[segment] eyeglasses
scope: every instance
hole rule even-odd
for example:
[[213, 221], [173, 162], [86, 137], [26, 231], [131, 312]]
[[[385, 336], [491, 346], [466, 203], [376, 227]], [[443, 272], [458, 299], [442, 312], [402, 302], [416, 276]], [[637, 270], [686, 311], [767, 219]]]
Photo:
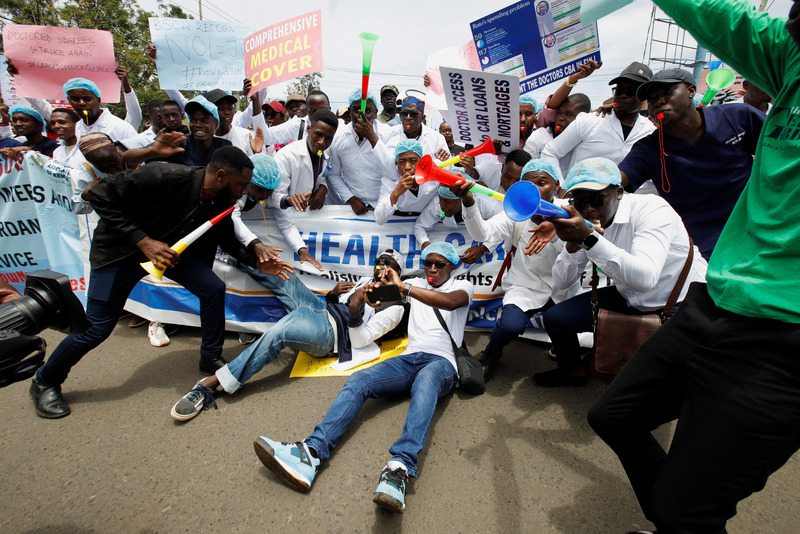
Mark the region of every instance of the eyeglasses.
[[604, 206], [606, 196], [612, 191], [606, 191], [605, 193], [597, 192], [592, 193], [585, 196], [577, 197], [573, 197], [569, 199], [569, 203], [579, 211], [584, 210], [587, 206], [587, 204], [595, 208], [600, 208]]
[[425, 259], [423, 263], [426, 268], [430, 268], [435, 265], [437, 269], [441, 269], [445, 268], [448, 264], [447, 262], [437, 261]]
[[374, 261], [374, 265], [376, 266], [380, 266], [382, 265], [387, 266], [391, 266], [392, 260], [393, 262], [392, 258], [382, 257], [376, 257]]
[[405, 111], [400, 111], [399, 115], [404, 118], [415, 118], [421, 115], [419, 112]]

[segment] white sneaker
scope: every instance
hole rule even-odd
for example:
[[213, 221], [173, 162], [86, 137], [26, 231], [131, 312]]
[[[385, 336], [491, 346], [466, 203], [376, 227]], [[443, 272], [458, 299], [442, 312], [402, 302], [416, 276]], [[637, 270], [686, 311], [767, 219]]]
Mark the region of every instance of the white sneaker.
[[171, 342], [165, 331], [163, 325], [159, 322], [150, 322], [148, 330], [148, 335], [151, 345], [155, 347], [162, 347], [167, 345]]

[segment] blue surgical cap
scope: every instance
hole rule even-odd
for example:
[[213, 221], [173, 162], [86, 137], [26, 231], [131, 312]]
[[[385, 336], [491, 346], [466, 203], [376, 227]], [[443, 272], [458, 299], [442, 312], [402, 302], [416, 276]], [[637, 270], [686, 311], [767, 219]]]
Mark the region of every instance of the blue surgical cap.
[[459, 256], [453, 245], [447, 242], [439, 241], [438, 242], [434, 242], [424, 249], [421, 256], [424, 261], [427, 258], [429, 254], [439, 254], [455, 265], [459, 262]]
[[101, 91], [95, 83], [85, 78], [74, 78], [67, 81], [63, 86], [63, 90], [67, 98], [69, 90], [82, 89], [87, 90], [93, 93], [97, 98], [101, 98]]
[[420, 112], [424, 113], [424, 102], [417, 98], [412, 96], [409, 96], [402, 100], [402, 107], [401, 109], [407, 106], [413, 106], [417, 108]]
[[9, 112], [12, 117], [14, 113], [22, 113], [26, 114], [30, 116], [40, 123], [45, 124], [45, 121], [42, 116], [39, 112], [32, 108], [27, 106], [15, 105], [10, 108]]
[[417, 140], [413, 139], [409, 139], [405, 138], [398, 142], [395, 149], [395, 153], [394, 157], [396, 161], [400, 154], [407, 152], [413, 152], [417, 154], [421, 159], [423, 156], [423, 149], [421, 144]]
[[[362, 96], [361, 89], [356, 89], [349, 95], [348, 100], [348, 109], [355, 102], [361, 100]], [[378, 100], [372, 92], [368, 90], [367, 96], [367, 100], [372, 101], [376, 108], [376, 110], [380, 109]]]
[[259, 153], [249, 157], [254, 164], [253, 175], [251, 181], [254, 185], [265, 189], [272, 190], [276, 188], [281, 183], [281, 172], [278, 165], [271, 156], [263, 153]]
[[555, 160], [545, 158], [540, 159], [532, 159], [524, 166], [520, 175], [523, 180], [526, 174], [530, 172], [541, 171], [547, 173], [556, 181], [561, 182], [562, 178], [561, 172], [559, 166]]
[[571, 192], [574, 189], [599, 190], [605, 189], [609, 185], [621, 186], [621, 175], [617, 166], [610, 159], [599, 157], [585, 159], [578, 163], [571, 168], [567, 176], [564, 188]]
[[458, 200], [459, 198], [451, 191], [449, 187], [440, 185], [439, 188], [438, 193], [440, 197], [451, 200]]
[[533, 106], [536, 113], [538, 113], [541, 109], [541, 107], [537, 101], [533, 96], [529, 94], [525, 94], [520, 97], [520, 104], [529, 104]]
[[188, 102], [184, 108], [188, 118], [189, 112], [197, 108], [198, 104], [206, 111], [212, 115], [219, 125], [220, 121], [218, 112], [218, 108], [204, 97], [200, 95], [195, 97]]

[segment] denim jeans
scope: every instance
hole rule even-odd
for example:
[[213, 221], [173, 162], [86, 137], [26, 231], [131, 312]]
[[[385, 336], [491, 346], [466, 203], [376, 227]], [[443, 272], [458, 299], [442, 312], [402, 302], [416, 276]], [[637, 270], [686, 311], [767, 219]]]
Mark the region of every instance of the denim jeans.
[[[130, 292], [142, 277], [146, 274], [136, 262], [126, 261], [92, 270], [87, 295], [86, 315], [92, 326], [90, 330], [83, 334], [67, 336], [53, 352], [45, 364], [37, 373], [37, 379], [42, 385], [57, 386], [65, 381], [72, 367], [87, 353], [99, 345], [111, 335]], [[167, 271], [167, 276], [183, 286], [199, 298], [202, 340], [200, 351], [202, 357], [213, 358], [221, 356], [225, 330], [225, 284], [213, 273], [212, 269], [189, 249], [182, 254], [178, 263]]]
[[503, 305], [500, 318], [496, 322], [492, 331], [489, 342], [485, 350], [485, 357], [492, 361], [498, 361], [502, 356], [504, 347], [512, 341], [518, 338], [525, 330], [531, 317], [538, 312], [546, 310], [554, 304], [551, 300], [541, 308], [537, 309], [530, 309], [524, 311], [514, 304]]
[[382, 398], [411, 392], [411, 401], [401, 436], [390, 448], [391, 458], [404, 464], [410, 476], [417, 476], [417, 457], [425, 444], [438, 399], [452, 391], [457, 379], [456, 371], [450, 362], [443, 357], [427, 353], [418, 352], [393, 357], [352, 375], [338, 395], [322, 421], [307, 440], [307, 445], [316, 450], [322, 462], [328, 458], [338, 439], [353, 421], [367, 398]]
[[325, 301], [319, 298], [294, 275], [287, 282], [275, 276], [268, 276], [255, 269], [243, 265], [239, 267], [263, 285], [274, 292], [289, 313], [283, 317], [235, 359], [215, 373], [226, 393], [234, 393], [245, 382], [270, 362], [278, 358], [280, 351], [286, 346], [306, 352], [312, 356], [323, 357], [331, 353], [334, 347], [334, 333], [330, 323]]

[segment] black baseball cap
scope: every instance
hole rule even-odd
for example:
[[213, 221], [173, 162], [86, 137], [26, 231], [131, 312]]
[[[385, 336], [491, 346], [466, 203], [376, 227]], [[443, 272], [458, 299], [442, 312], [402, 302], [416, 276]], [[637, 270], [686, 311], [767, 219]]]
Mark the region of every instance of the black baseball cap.
[[646, 65], [639, 62], [633, 62], [627, 67], [616, 77], [609, 82], [609, 85], [615, 85], [622, 79], [627, 79], [639, 83], [644, 83], [650, 81], [653, 77], [653, 71]]
[[677, 83], [685, 83], [692, 87], [696, 86], [694, 76], [689, 72], [685, 70], [677, 68], [661, 70], [653, 76], [652, 80], [642, 84], [637, 90], [637, 99], [644, 102], [647, 98], [647, 94], [655, 85], [669, 85]]
[[227, 98], [231, 100], [234, 105], [238, 102], [237, 98], [223, 90], [219, 89], [213, 89], [205, 94], [206, 99], [212, 103], [217, 104], [221, 101]]

